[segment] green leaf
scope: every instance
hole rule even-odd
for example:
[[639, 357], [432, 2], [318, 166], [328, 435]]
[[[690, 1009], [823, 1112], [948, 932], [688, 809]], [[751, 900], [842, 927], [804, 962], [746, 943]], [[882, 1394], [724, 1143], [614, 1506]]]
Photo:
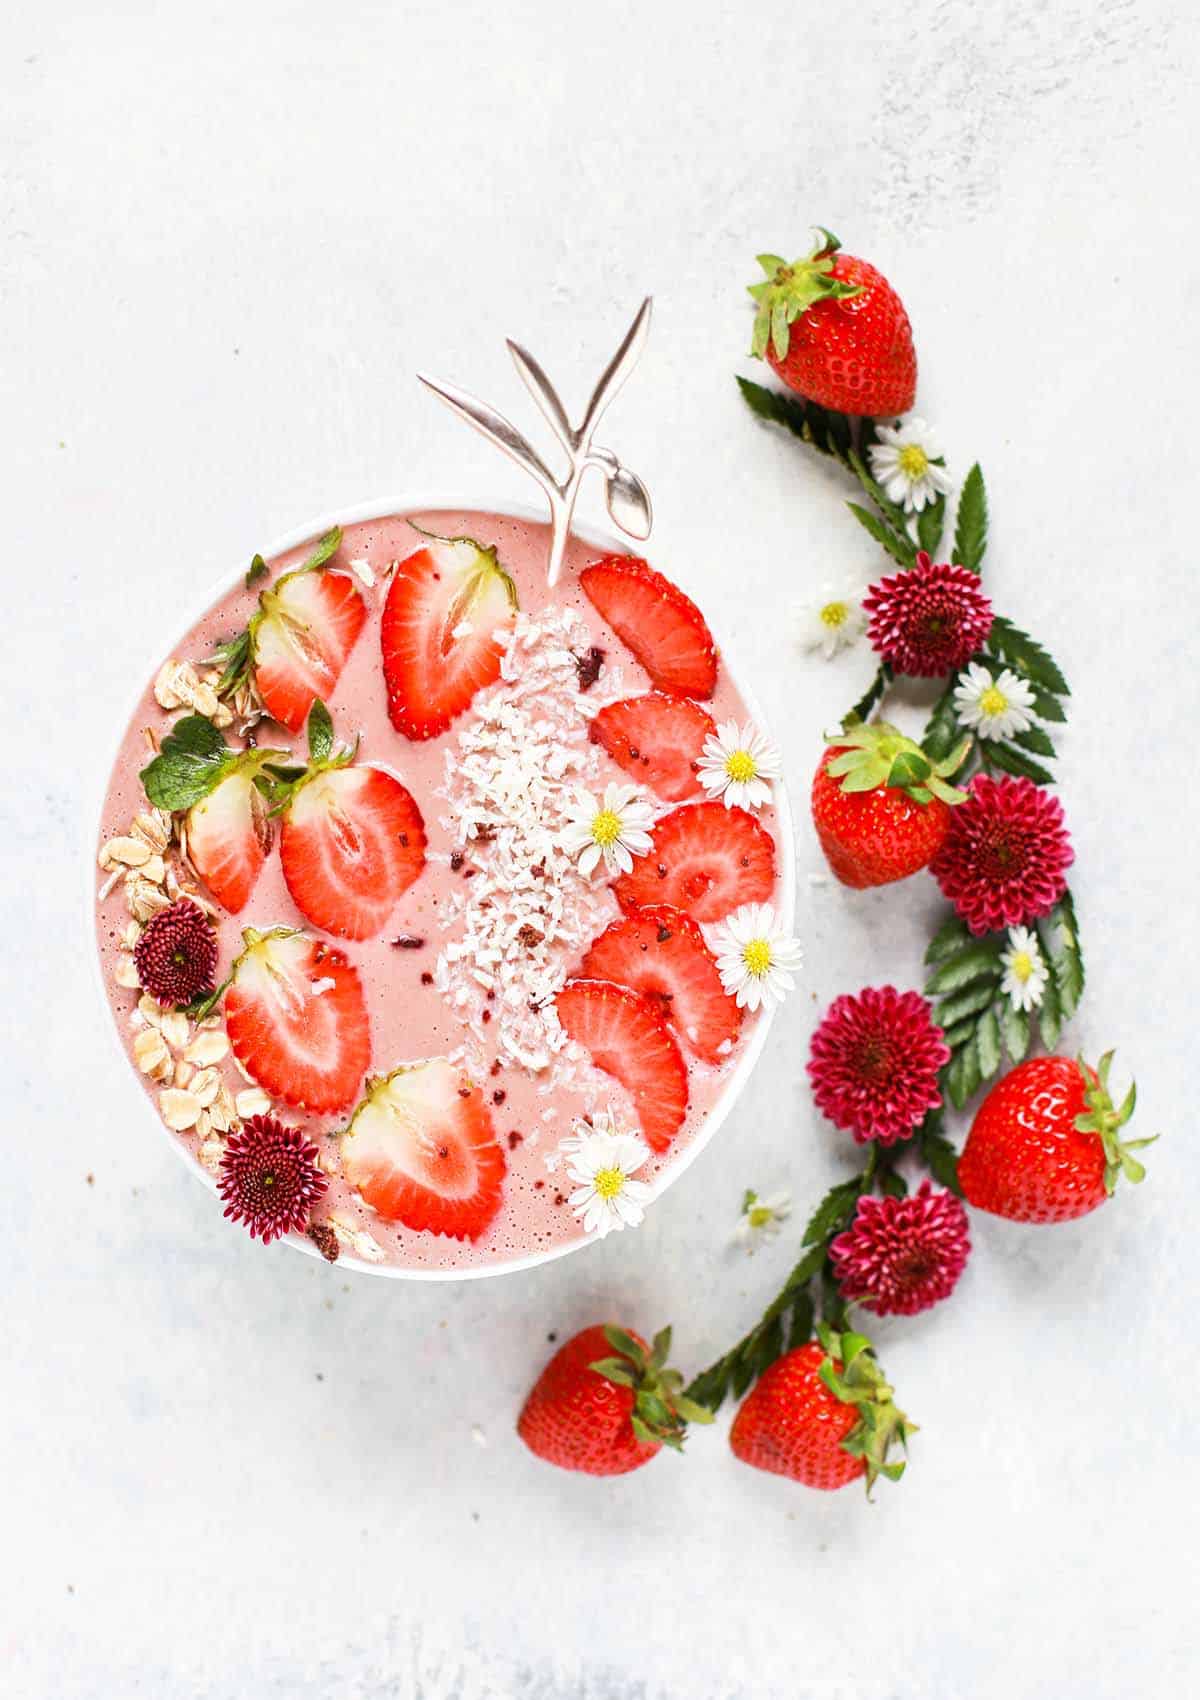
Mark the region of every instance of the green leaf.
[[1068, 890], [1049, 915], [1036, 924], [1044, 952], [1051, 966], [1063, 1018], [1068, 1019], [1074, 1014], [1085, 987], [1085, 967], [1072, 894]]
[[991, 1003], [999, 976], [998, 972], [993, 978], [967, 987], [940, 1002], [935, 1009], [935, 1021], [944, 1029], [969, 1016], [979, 1014]]
[[822, 1245], [833, 1235], [846, 1226], [852, 1215], [860, 1193], [860, 1177], [856, 1176], [850, 1180], [834, 1186], [816, 1208], [806, 1227], [802, 1242], [805, 1247]]
[[239, 688], [248, 674], [252, 663], [252, 640], [248, 627], [236, 637], [217, 646], [214, 658], [222, 665], [222, 673], [215, 688], [217, 696], [223, 698]]
[[1001, 1018], [1001, 1030], [1005, 1048], [1011, 1060], [1015, 1063], [1021, 1061], [1027, 1053], [1030, 1039], [1030, 1022], [1028, 1013], [1018, 1009], [1006, 998], [1003, 1003]]
[[593, 1361], [588, 1367], [610, 1382], [629, 1387], [637, 1386], [637, 1373], [626, 1358], [610, 1357]]
[[906, 1197], [908, 1190], [907, 1183], [903, 1175], [894, 1170], [889, 1169], [884, 1171], [879, 1180], [879, 1190], [888, 1196], [896, 1198]]
[[1034, 686], [1033, 691], [1033, 708], [1041, 720], [1056, 723], [1066, 723], [1067, 714], [1058, 696], [1045, 688]]
[[789, 1351], [807, 1343], [812, 1337], [815, 1318], [815, 1309], [810, 1291], [806, 1290], [798, 1295], [792, 1305], [788, 1344]]
[[645, 1355], [642, 1348], [626, 1331], [615, 1325], [605, 1324], [604, 1329], [605, 1337], [614, 1350], [630, 1360], [636, 1365], [641, 1365]]
[[939, 1112], [932, 1112], [926, 1119], [918, 1133], [916, 1142], [919, 1153], [935, 1180], [955, 1193], [960, 1195], [960, 1186], [957, 1169], [958, 1156], [954, 1147], [941, 1131], [941, 1117]]
[[302, 572], [311, 572], [321, 570], [340, 548], [343, 534], [340, 526], [334, 526], [321, 537], [314, 550], [297, 571]]
[[976, 1029], [975, 1046], [980, 1076], [984, 1081], [994, 1077], [1000, 1067], [1001, 1055], [1000, 1027], [994, 1007], [990, 1007], [983, 1012]]
[[859, 700], [843, 718], [844, 722], [853, 718], [864, 722], [872, 710], [881, 699], [893, 675], [890, 665], [885, 661], [880, 666], [867, 690]]
[[958, 503], [952, 559], [976, 572], [980, 571], [987, 544], [988, 514], [986, 493], [980, 465], [976, 462], [969, 470], [961, 488]]
[[1051, 1052], [1056, 1048], [1061, 1031], [1063, 1016], [1056, 975], [1052, 973], [1045, 985], [1041, 1004], [1036, 1012], [1042, 1042], [1046, 1049]]
[[142, 770], [140, 777], [148, 799], [154, 806], [173, 812], [187, 810], [211, 792], [233, 758], [220, 731], [204, 716], [194, 714], [182, 718], [163, 740], [159, 754]]
[[953, 694], [956, 681], [952, 682], [934, 705], [921, 740], [922, 747], [933, 762], [938, 762], [948, 757], [961, 733]]
[[934, 997], [961, 989], [984, 977], [994, 982], [1000, 978], [1001, 970], [999, 958], [1003, 942], [998, 937], [972, 941], [943, 963], [927, 981], [925, 989], [927, 995]]
[[775, 1315], [769, 1322], [759, 1336], [755, 1344], [752, 1356], [753, 1375], [756, 1380], [782, 1354], [784, 1342], [784, 1330], [781, 1316]]
[[1049, 692], [1062, 696], [1071, 694], [1067, 682], [1056, 662], [1041, 645], [1003, 616], [996, 615], [985, 647], [989, 656], [1000, 658], [1022, 677]]
[[952, 1051], [956, 1051], [972, 1040], [977, 1022], [976, 1014], [972, 1013], [960, 1021], [942, 1029], [944, 1041]]
[[940, 545], [944, 527], [946, 503], [944, 496], [938, 496], [936, 500], [927, 504], [917, 518], [918, 546], [934, 557]]
[[322, 763], [328, 760], [333, 751], [333, 723], [328, 708], [319, 697], [314, 699], [307, 721], [307, 734], [310, 760], [314, 763]]
[[915, 550], [907, 538], [898, 537], [886, 523], [875, 514], [855, 502], [847, 502], [847, 506], [871, 537], [903, 568], [911, 567], [915, 558]]
[[851, 426], [846, 416], [832, 412], [739, 376], [737, 380], [743, 398], [757, 417], [782, 426], [811, 447], [848, 465], [848, 457], [851, 441]]
[[1012, 742], [1024, 749], [1051, 758], [1056, 756], [1055, 746], [1046, 731], [1041, 726], [1032, 726], [1026, 730], [1012, 735]]
[[961, 1110], [980, 1084], [979, 1066], [975, 1046], [969, 1043], [954, 1055], [945, 1072], [946, 1090], [954, 1106]]
[[1042, 765], [1012, 746], [989, 740], [980, 754], [986, 767], [997, 767], [1014, 776], [1026, 777], [1039, 784], [1045, 785], [1054, 783], [1054, 775]]
[[907, 517], [902, 507], [893, 502], [872, 476], [858, 453], [852, 450], [848, 458], [851, 469], [858, 479], [864, 491], [875, 505], [884, 521], [897, 536], [905, 541], [912, 550], [912, 556], [915, 560], [915, 546], [911, 544], [906, 528]]
[[951, 956], [972, 937], [966, 924], [956, 915], [952, 915], [937, 932], [926, 950], [924, 959], [927, 964], [934, 964], [945, 960]]
[[244, 578], [245, 588], [250, 589], [257, 582], [267, 574], [268, 570], [265, 560], [260, 554], [255, 554]]

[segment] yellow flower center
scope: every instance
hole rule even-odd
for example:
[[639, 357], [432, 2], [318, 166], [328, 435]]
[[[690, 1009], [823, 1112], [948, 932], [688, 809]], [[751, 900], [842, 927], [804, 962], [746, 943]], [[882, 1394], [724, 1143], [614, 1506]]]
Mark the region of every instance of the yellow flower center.
[[765, 939], [758, 938], [750, 940], [743, 948], [742, 959], [747, 970], [753, 977], [762, 977], [770, 970], [772, 960], [770, 943]]
[[1016, 980], [1023, 984], [1028, 981], [1034, 970], [1033, 959], [1029, 953], [1022, 951], [1014, 954], [1011, 958], [1009, 966], [1012, 973]]
[[610, 1201], [622, 1192], [626, 1177], [619, 1167], [609, 1167], [597, 1171], [593, 1179], [593, 1187], [599, 1197], [606, 1201]]
[[773, 1218], [773, 1212], [770, 1207], [759, 1204], [753, 1207], [748, 1213], [748, 1221], [753, 1228], [760, 1229], [767, 1225]]
[[992, 684], [982, 692], [979, 701], [980, 708], [987, 717], [995, 717], [1004, 713], [1009, 705], [1007, 697], [996, 685]]
[[911, 443], [902, 447], [898, 456], [898, 463], [901, 470], [910, 481], [920, 480], [926, 473], [929, 466], [929, 459], [924, 449], [917, 444]]
[[594, 817], [591, 830], [594, 841], [602, 848], [610, 847], [620, 837], [621, 823], [619, 816], [613, 811], [606, 809], [601, 811]]
[[824, 625], [836, 630], [845, 624], [849, 615], [848, 603], [842, 601], [831, 601], [821, 608], [819, 618]]
[[757, 767], [753, 757], [745, 750], [739, 749], [728, 755], [725, 764], [725, 772], [731, 781], [745, 783], [756, 777]]

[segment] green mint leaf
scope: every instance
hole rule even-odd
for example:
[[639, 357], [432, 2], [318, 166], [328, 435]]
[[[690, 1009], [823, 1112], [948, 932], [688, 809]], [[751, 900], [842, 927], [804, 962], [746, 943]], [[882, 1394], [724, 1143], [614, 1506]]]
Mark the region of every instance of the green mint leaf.
[[988, 513], [986, 493], [980, 465], [976, 462], [970, 469], [963, 483], [959, 496], [952, 559], [976, 572], [980, 571], [987, 544]]
[[309, 713], [307, 724], [307, 735], [310, 759], [314, 764], [326, 762], [332, 754], [333, 746], [333, 723], [328, 708], [320, 698], [315, 698]]
[[250, 589], [260, 580], [267, 575], [268, 569], [265, 561], [261, 554], [256, 554], [253, 559], [245, 575], [244, 582], [246, 588]]
[[188, 810], [213, 790], [232, 758], [221, 732], [204, 716], [194, 714], [182, 718], [164, 739], [159, 753], [140, 774], [145, 793], [153, 805], [171, 812]]

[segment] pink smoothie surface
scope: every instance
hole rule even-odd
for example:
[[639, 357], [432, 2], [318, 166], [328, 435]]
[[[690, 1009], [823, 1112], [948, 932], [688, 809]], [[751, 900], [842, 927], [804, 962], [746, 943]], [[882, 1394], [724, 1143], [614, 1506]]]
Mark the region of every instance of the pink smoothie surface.
[[[417, 1272], [467, 1272], [561, 1250], [586, 1238], [567, 1201], [573, 1185], [554, 1153], [577, 1119], [610, 1107], [628, 1127], [638, 1124], [622, 1088], [572, 1044], [552, 1055], [545, 1067], [530, 1067], [511, 1053], [511, 1033], [466, 960], [447, 965], [446, 953], [464, 934], [474, 881], [488, 882], [490, 844], [464, 836], [461, 782], [464, 737], [478, 720], [478, 704], [498, 693], [521, 694], [520, 645], [510, 651], [513, 676], [488, 689], [443, 735], [424, 742], [410, 742], [390, 725], [381, 664], [379, 626], [390, 566], [424, 545], [409, 519], [431, 533], [494, 545], [517, 590], [521, 614], [533, 626], [565, 610], [578, 621], [582, 648], [593, 643], [606, 653], [599, 679], [586, 693], [564, 692], [558, 706], [567, 723], [577, 720], [581, 783], [597, 794], [607, 782], [631, 780], [586, 734], [588, 720], [602, 704], [654, 688], [645, 672], [584, 596], [577, 575], [600, 551], [572, 537], [559, 585], [546, 586], [547, 528], [532, 521], [484, 512], [439, 510], [369, 520], [347, 526], [333, 569], [345, 571], [350, 560], [368, 562], [377, 582], [363, 591], [369, 617], [328, 704], [339, 741], [361, 740], [357, 760], [387, 768], [410, 789], [424, 817], [428, 843], [426, 869], [403, 896], [380, 938], [338, 943], [361, 975], [371, 1025], [371, 1076], [426, 1058], [451, 1054], [480, 1083], [507, 1163], [502, 1209], [475, 1244], [386, 1222], [364, 1203], [339, 1170], [336, 1135], [352, 1112], [322, 1117], [277, 1106], [284, 1119], [303, 1127], [333, 1171], [316, 1216], [332, 1213], [369, 1234], [377, 1247], [372, 1260]], [[153, 691], [156, 663], [123, 738], [102, 807], [101, 842], [126, 832], [147, 804], [139, 777], [151, 754], [147, 732], [159, 740], [179, 715], [160, 708]], [[653, 1156], [638, 1178], [657, 1184], [686, 1158], [762, 1017], [747, 1014], [737, 1043], [717, 1067], [687, 1055], [689, 1103], [685, 1122], [666, 1153]], [[217, 917], [222, 979], [241, 949], [241, 929], [284, 926], [318, 934], [293, 903], [273, 849], [242, 913]], [[620, 913], [602, 870], [565, 898], [564, 938], [547, 940], [546, 955], [559, 983], [576, 969], [587, 941]], [[114, 980], [129, 916], [121, 882], [97, 906], [97, 939], [109, 1002], [132, 1068], [138, 994]], [[173, 656], [199, 663], [244, 627], [257, 605], [259, 585], [247, 590], [239, 580], [174, 647]], [[717, 723], [752, 718], [723, 664], [713, 698], [704, 704]], [[291, 748], [303, 762], [306, 742], [265, 721], [255, 731], [258, 744]], [[268, 561], [272, 581], [304, 561], [313, 541]], [[232, 1093], [246, 1090], [247, 1082], [229, 1056], [219, 1065]], [[163, 1086], [138, 1073], [156, 1114]], [[199, 1142], [194, 1132], [170, 1133], [195, 1158]], [[778, 839], [775, 809], [767, 806], [757, 818]], [[776, 906], [787, 848], [778, 844]], [[394, 944], [401, 937], [424, 941], [416, 948]], [[653, 799], [658, 814], [678, 805]]]

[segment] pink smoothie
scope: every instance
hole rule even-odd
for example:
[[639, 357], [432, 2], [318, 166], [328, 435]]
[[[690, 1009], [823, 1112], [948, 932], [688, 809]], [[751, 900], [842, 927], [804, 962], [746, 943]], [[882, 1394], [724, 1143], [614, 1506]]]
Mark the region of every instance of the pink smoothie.
[[[517, 588], [521, 614], [502, 678], [438, 739], [410, 743], [389, 722], [380, 656], [379, 621], [391, 566], [423, 544], [403, 514], [347, 526], [334, 568], [368, 562], [376, 583], [363, 591], [369, 617], [329, 703], [338, 741], [361, 739], [358, 761], [387, 768], [407, 785], [423, 814], [428, 840], [428, 865], [402, 898], [381, 937], [342, 945], [361, 976], [370, 1016], [373, 1076], [430, 1056], [453, 1055], [481, 1083], [507, 1162], [503, 1207], [481, 1240], [469, 1243], [384, 1222], [362, 1201], [340, 1172], [336, 1134], [350, 1116], [318, 1117], [277, 1107], [318, 1145], [330, 1181], [318, 1215], [334, 1217], [345, 1256], [417, 1271], [472, 1271], [566, 1248], [585, 1237], [566, 1200], [573, 1187], [554, 1155], [576, 1119], [611, 1106], [628, 1126], [638, 1126], [623, 1090], [574, 1046], [541, 1047], [526, 995], [518, 996], [501, 971], [477, 973], [480, 938], [487, 945], [493, 893], [502, 899], [506, 869], [495, 867], [491, 840], [473, 836], [472, 752], [486, 723], [553, 726], [565, 778], [597, 793], [608, 780], [630, 780], [587, 735], [589, 719], [602, 704], [652, 688], [648, 677], [579, 589], [578, 573], [599, 551], [572, 538], [559, 586], [546, 585], [547, 528], [526, 520], [474, 511], [423, 511], [411, 515], [425, 530], [493, 545]], [[587, 882], [573, 872], [558, 880], [537, 970], [544, 983], [559, 985], [575, 970], [588, 943], [619, 911], [602, 872]], [[160, 739], [180, 712], [162, 709], [149, 683], [125, 733], [105, 797], [100, 841], [126, 834], [146, 802], [138, 776], [150, 756], [147, 732]], [[129, 909], [121, 879], [97, 904], [97, 939], [114, 1020], [135, 1069], [139, 992], [117, 982], [122, 963], [128, 980]], [[737, 1043], [718, 1067], [687, 1056], [690, 1108], [669, 1152], [653, 1158], [639, 1177], [656, 1184], [687, 1155], [761, 1018], [748, 1014]], [[243, 912], [217, 917], [222, 979], [239, 951], [242, 927], [287, 926], [317, 933], [294, 906], [273, 851]], [[239, 583], [178, 643], [173, 656], [200, 664], [256, 610], [258, 592]], [[723, 665], [708, 709], [716, 722], [751, 718]], [[599, 679], [580, 693], [569, 652], [591, 644], [606, 652]], [[221, 1143], [202, 1127], [171, 1134], [211, 1172]], [[291, 748], [303, 762], [306, 741], [263, 721], [255, 734], [258, 743]], [[273, 579], [305, 560], [310, 542], [268, 562]], [[217, 1065], [231, 1095], [247, 1090], [247, 1081], [227, 1055]], [[157, 1112], [169, 1081], [139, 1075]], [[777, 837], [775, 810], [766, 807], [757, 818]], [[656, 802], [656, 814], [677, 805]]]

